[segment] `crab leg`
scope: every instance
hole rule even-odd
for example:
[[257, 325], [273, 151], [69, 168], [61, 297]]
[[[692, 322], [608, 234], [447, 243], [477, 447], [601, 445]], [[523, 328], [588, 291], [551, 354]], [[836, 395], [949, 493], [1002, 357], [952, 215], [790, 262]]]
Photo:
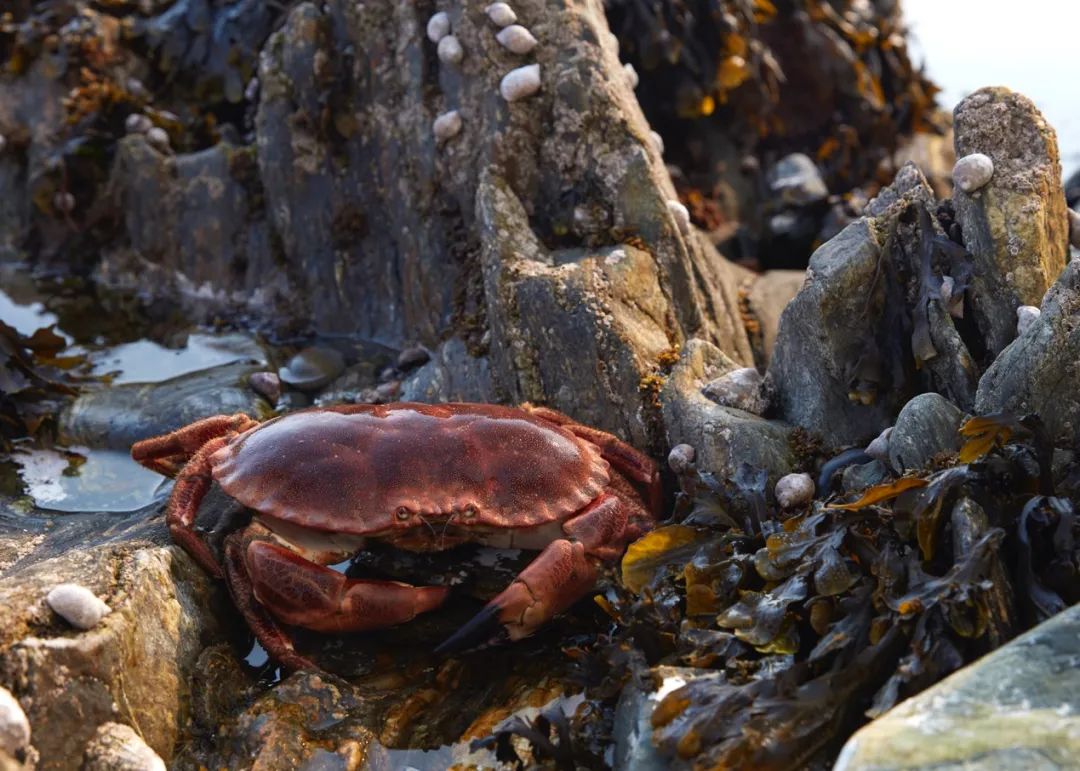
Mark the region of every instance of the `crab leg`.
[[627, 531], [627, 511], [620, 497], [604, 493], [577, 515], [564, 523], [563, 529], [570, 538], [553, 541], [522, 571], [506, 589], [490, 601], [482, 611], [437, 648], [435, 652], [450, 654], [481, 645], [504, 632], [514, 641], [526, 637], [559, 613], [567, 609], [594, 587], [599, 573], [598, 562], [616, 558], [623, 548]]
[[175, 477], [184, 465], [190, 461], [207, 442], [218, 437], [233, 436], [258, 425], [257, 421], [242, 413], [231, 415], [220, 415], [204, 419], [165, 435], [146, 439], [135, 443], [131, 449], [132, 458], [150, 469], [169, 477]]

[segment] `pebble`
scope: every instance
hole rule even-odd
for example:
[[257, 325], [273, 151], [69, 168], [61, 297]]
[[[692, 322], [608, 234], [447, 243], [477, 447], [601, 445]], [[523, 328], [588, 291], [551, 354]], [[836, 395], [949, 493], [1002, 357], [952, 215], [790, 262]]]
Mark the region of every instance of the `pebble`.
[[[1070, 208], [1068, 211], [1069, 223], [1070, 243], [1073, 248], [1080, 249], [1080, 214]], [[0, 142], [0, 152], [4, 147]]]
[[59, 212], [66, 214], [74, 210], [76, 203], [74, 196], [69, 192], [61, 191], [54, 194], [53, 202], [54, 208]]
[[433, 122], [433, 134], [438, 141], [445, 141], [457, 135], [461, 130], [463, 123], [460, 115], [457, 109], [440, 114]]
[[503, 2], [498, 2], [487, 5], [486, 12], [490, 20], [499, 27], [506, 27], [515, 23], [517, 19], [516, 14], [508, 4]]
[[680, 202], [676, 200], [668, 200], [667, 205], [669, 211], [675, 220], [679, 230], [684, 237], [690, 235], [690, 217], [688, 209]]
[[775, 496], [780, 506], [785, 509], [802, 506], [812, 501], [815, 491], [814, 481], [809, 474], [803, 473], [784, 475], [777, 483], [775, 489]]
[[281, 394], [281, 381], [277, 373], [271, 372], [255, 372], [248, 378], [248, 383], [252, 390], [268, 399], [272, 404], [276, 404]]
[[96, 732], [86, 746], [82, 771], [165, 771], [166, 766], [162, 758], [129, 726], [117, 723], [104, 723], [98, 727]]
[[430, 17], [427, 24], [426, 32], [429, 39], [434, 43], [438, 43], [450, 33], [451, 26], [449, 17], [446, 12], [437, 12]]
[[145, 134], [151, 130], [154, 126], [152, 120], [146, 115], [139, 113], [132, 113], [125, 121], [125, 129], [128, 134]]
[[169, 137], [166, 131], [160, 127], [155, 126], [146, 132], [147, 141], [155, 148], [163, 152], [169, 151], [170, 147]]
[[497, 41], [506, 49], [516, 54], [523, 55], [528, 53], [535, 48], [538, 42], [529, 30], [522, 26], [514, 24], [506, 27], [496, 34]]
[[527, 98], [539, 91], [541, 86], [540, 69], [540, 64], [530, 64], [510, 71], [502, 79], [500, 83], [500, 93], [506, 101], [511, 102]]
[[79, 629], [88, 630], [98, 625], [104, 616], [111, 612], [111, 608], [86, 587], [71, 583], [56, 585], [46, 596], [46, 601], [53, 611], [62, 617], [71, 625]]
[[27, 718], [21, 706], [17, 700], [7, 689], [0, 687], [0, 750], [13, 757], [26, 748], [30, 743], [31, 729]]
[[458, 39], [453, 35], [447, 35], [438, 41], [437, 53], [440, 61], [449, 64], [456, 64], [462, 61], [464, 55], [464, 51]]
[[1017, 335], [1021, 335], [1037, 321], [1042, 313], [1039, 307], [1023, 305], [1016, 308], [1017, 320]]
[[695, 448], [688, 444], [679, 444], [672, 448], [668, 456], [668, 463], [669, 467], [673, 473], [680, 475], [693, 471], [696, 454]]
[[765, 411], [766, 401], [762, 395], [763, 376], [756, 368], [750, 367], [732, 370], [702, 387], [702, 393], [708, 398], [721, 406], [734, 408], [759, 415]]
[[956, 186], [966, 193], [972, 193], [987, 184], [993, 175], [994, 168], [992, 160], [989, 156], [981, 153], [973, 153], [959, 159], [954, 166], [953, 173], [953, 181]]
[[344, 357], [335, 349], [314, 346], [303, 349], [290, 359], [285, 367], [279, 368], [278, 375], [283, 382], [302, 390], [316, 389], [328, 383], [345, 369]]
[[396, 366], [400, 371], [406, 371], [419, 366], [427, 362], [430, 358], [430, 353], [422, 346], [417, 345], [403, 349], [397, 357]]
[[624, 63], [624, 70], [628, 81], [632, 89], [636, 89], [640, 81], [638, 74], [631, 63]]
[[887, 464], [889, 461], [889, 445], [890, 437], [893, 431], [893, 426], [885, 429], [873, 440], [867, 445], [864, 451], [867, 455], [874, 459]]

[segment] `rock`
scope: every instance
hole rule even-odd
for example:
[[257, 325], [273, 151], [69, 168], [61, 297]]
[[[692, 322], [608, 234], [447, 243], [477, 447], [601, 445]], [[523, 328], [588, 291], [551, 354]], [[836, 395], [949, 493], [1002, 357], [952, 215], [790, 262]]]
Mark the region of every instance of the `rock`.
[[821, 201], [828, 196], [828, 189], [817, 166], [806, 154], [794, 153], [784, 157], [766, 172], [766, 180], [771, 190], [784, 204], [797, 207]]
[[893, 426], [885, 429], [873, 440], [866, 446], [865, 450], [866, 454], [875, 459], [887, 463], [889, 460], [889, 452], [890, 440], [893, 430]]
[[439, 402], [454, 401], [474, 401], [485, 402], [497, 400], [487, 359], [471, 356], [464, 342], [454, 338], [438, 348], [430, 359], [404, 381], [400, 395], [403, 401]]
[[653, 743], [651, 717], [657, 703], [671, 691], [684, 685], [691, 680], [703, 676], [700, 669], [667, 666], [660, 666], [653, 669], [653, 687], [644, 687], [636, 681], [632, 681], [623, 689], [616, 707], [613, 730], [614, 752], [612, 767], [625, 771], [665, 771], [673, 767], [671, 758], [661, 755]]
[[0, 752], [6, 753], [10, 756], [15, 756], [25, 751], [30, 744], [31, 734], [31, 728], [28, 720], [20, 704], [6, 688], [0, 687]]
[[950, 768], [994, 771], [1073, 768], [1080, 753], [1080, 669], [1075, 665], [1080, 656], [1080, 604], [1061, 613], [898, 706], [857, 732], [846, 744], [836, 763], [835, 771], [917, 771]]
[[430, 360], [431, 356], [427, 349], [422, 346], [411, 346], [402, 350], [397, 357], [395, 366], [402, 371], [407, 371], [422, 365]]
[[677, 444], [670, 451], [667, 459], [670, 470], [677, 475], [682, 475], [691, 471], [695, 467], [696, 451], [692, 446], [687, 444]]
[[775, 494], [777, 502], [783, 509], [787, 509], [804, 506], [814, 499], [815, 487], [814, 482], [808, 473], [786, 474], [776, 483]]
[[165, 771], [166, 765], [160, 756], [150, 748], [138, 733], [128, 725], [111, 722], [100, 725], [93, 737], [87, 745], [83, 761], [82, 771]]
[[1080, 397], [1074, 385], [1080, 372], [1080, 263], [1072, 261], [1043, 301], [1039, 318], [997, 357], [980, 380], [974, 408], [978, 415], [1004, 411], [1015, 415], [1038, 414], [1052, 440], [1060, 444], [1075, 446], [1080, 440]]
[[515, 54], [524, 55], [532, 51], [539, 43], [530, 31], [521, 25], [514, 24], [506, 27], [496, 34], [496, 38], [503, 47]]
[[125, 121], [125, 129], [128, 134], [146, 134], [153, 126], [152, 120], [146, 115], [139, 113], [132, 113]]
[[262, 396], [268, 400], [270, 404], [276, 404], [281, 395], [281, 383], [280, 378], [276, 372], [259, 372], [251, 373], [248, 379], [249, 386], [258, 394]]
[[770, 270], [756, 276], [747, 288], [740, 288], [740, 294], [746, 298], [747, 310], [757, 325], [760, 335], [760, 344], [756, 335], [753, 339], [755, 346], [755, 359], [762, 367], [767, 366], [773, 352], [782, 314], [787, 305], [797, 294], [805, 282], [807, 273], [802, 270]]
[[958, 157], [980, 152], [993, 160], [993, 178], [973, 196], [959, 190], [954, 197], [957, 219], [962, 229], [965, 247], [975, 256], [975, 269], [969, 292], [976, 322], [991, 356], [998, 354], [1015, 336], [1015, 308], [1019, 305], [1037, 305], [1065, 266], [1068, 253], [1068, 223], [1056, 137], [1052, 129], [1028, 98], [1003, 88], [983, 88], [963, 99], [954, 110], [955, 143]]
[[248, 386], [249, 376], [264, 369], [261, 363], [253, 361], [225, 365], [184, 375], [154, 384], [125, 384], [98, 391], [89, 391], [79, 396], [60, 415], [61, 430], [71, 441], [93, 447], [110, 448], [128, 451], [134, 442], [171, 431], [203, 418], [215, 415], [242, 412], [253, 417], [265, 417], [272, 408]]
[[721, 406], [735, 408], [757, 415], [762, 415], [767, 405], [762, 392], [763, 378], [756, 368], [735, 369], [708, 383], [702, 389], [702, 393], [707, 397]]
[[499, 90], [503, 98], [508, 102], [518, 101], [529, 97], [540, 91], [541, 85], [540, 64], [531, 64], [514, 69], [507, 73], [500, 82]]
[[702, 383], [715, 379], [720, 373], [737, 369], [736, 365], [714, 346], [699, 340], [691, 340], [683, 349], [681, 356], [664, 385], [660, 395], [669, 442], [672, 446], [686, 444], [695, 449], [697, 469], [712, 473], [719, 479], [732, 478], [743, 463], [769, 472], [770, 490], [782, 476], [789, 473], [795, 461], [789, 442], [790, 427], [737, 409], [717, 405], [702, 394]]
[[1019, 337], [1040, 317], [1041, 311], [1038, 307], [1022, 305], [1016, 309], [1017, 321], [1016, 330]]
[[[0, 576], [0, 682], [24, 701], [43, 769], [79, 768], [87, 743], [101, 724], [125, 720], [136, 723], [145, 742], [165, 760], [171, 758], [186, 720], [189, 684], [197, 657], [206, 641], [222, 635], [218, 621], [221, 598], [213, 583], [182, 551], [134, 542], [92, 545], [93, 540], [83, 535], [80, 547], [38, 562], [20, 563]], [[76, 633], [55, 618], [42, 599], [49, 589], [64, 582], [79, 582], [114, 608], [107, 622], [89, 632]]]
[[146, 139], [150, 146], [163, 153], [168, 153], [171, 149], [169, 135], [164, 129], [154, 126], [145, 132]]
[[959, 159], [954, 166], [952, 175], [955, 186], [965, 193], [972, 193], [984, 187], [992, 178], [994, 170], [993, 162], [990, 157], [982, 153], [973, 153]]
[[289, 360], [285, 366], [279, 369], [278, 374], [283, 382], [300, 390], [313, 391], [329, 383], [344, 371], [345, 363], [343, 355], [335, 349], [325, 347], [313, 346], [301, 350]]
[[888, 467], [881, 460], [873, 460], [872, 462], [847, 466], [843, 471], [841, 477], [841, 486], [845, 493], [859, 492], [883, 482], [888, 475]]
[[53, 610], [70, 624], [78, 629], [87, 630], [94, 628], [111, 611], [110, 607], [86, 587], [72, 583], [63, 583], [50, 590], [46, 597], [46, 601]]
[[928, 393], [913, 397], [900, 412], [889, 438], [889, 459], [891, 467], [900, 473], [907, 471], [925, 468], [934, 457], [944, 452], [955, 452], [960, 446], [959, 427], [963, 419], [963, 413], [946, 399], [935, 393]]

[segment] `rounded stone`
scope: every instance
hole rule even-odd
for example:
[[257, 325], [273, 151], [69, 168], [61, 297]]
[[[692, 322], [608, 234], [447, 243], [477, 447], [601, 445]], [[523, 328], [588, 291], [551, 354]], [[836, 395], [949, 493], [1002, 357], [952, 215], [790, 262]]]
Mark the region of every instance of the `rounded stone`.
[[673, 447], [669, 453], [668, 458], [668, 464], [673, 473], [680, 475], [693, 471], [696, 457], [696, 451], [694, 447], [688, 444], [680, 444]]
[[748, 367], [733, 370], [706, 384], [701, 390], [704, 395], [721, 406], [739, 409], [757, 415], [762, 415], [767, 404], [762, 394], [763, 377], [756, 368]]
[[155, 126], [146, 131], [146, 136], [147, 140], [152, 146], [161, 151], [166, 152], [170, 149], [170, 144], [169, 137], [166, 131], [160, 127]]
[[444, 141], [457, 135], [461, 130], [463, 123], [460, 114], [456, 109], [439, 115], [433, 122], [433, 134], [438, 141]]
[[535, 48], [538, 42], [529, 30], [522, 26], [514, 24], [506, 27], [496, 34], [497, 41], [505, 48], [513, 53], [520, 55], [527, 54]]
[[447, 35], [438, 41], [437, 53], [441, 62], [448, 64], [456, 64], [462, 61], [464, 54], [464, 50], [455, 35]]
[[304, 349], [291, 358], [286, 366], [279, 369], [278, 374], [281, 380], [291, 386], [304, 390], [312, 390], [327, 384], [341, 373], [345, 367], [344, 357], [335, 349], [312, 346]]
[[782, 508], [787, 509], [806, 505], [813, 500], [815, 489], [815, 483], [808, 473], [794, 473], [785, 475], [778, 480], [775, 489], [775, 494], [777, 501]]
[[65, 619], [70, 625], [83, 630], [91, 629], [98, 625], [104, 616], [111, 612], [111, 608], [86, 587], [72, 583], [64, 583], [56, 586], [46, 595], [46, 601], [53, 611]]
[[936, 455], [945, 452], [954, 452], [959, 448], [960, 440], [958, 430], [963, 418], [962, 411], [938, 393], [926, 393], [917, 396], [907, 402], [898, 415], [893, 431], [889, 437], [889, 464], [896, 472], [925, 468]]
[[1017, 317], [1017, 336], [1021, 335], [1037, 321], [1041, 314], [1041, 310], [1035, 306], [1022, 305], [1018, 307], [1016, 311]]
[[504, 2], [498, 2], [487, 5], [486, 13], [491, 21], [499, 27], [506, 27], [515, 23], [517, 19], [517, 17], [511, 6]]
[[11, 756], [15, 756], [30, 744], [31, 730], [27, 717], [17, 699], [7, 689], [0, 687], [0, 750]]
[[668, 209], [675, 221], [680, 233], [684, 236], [688, 236], [690, 232], [690, 225], [691, 225], [689, 212], [685, 205], [676, 200], [668, 200], [667, 205]]
[[450, 33], [451, 26], [449, 17], [446, 12], [437, 12], [430, 17], [427, 24], [426, 31], [427, 37], [434, 43], [438, 43]]
[[893, 426], [885, 429], [873, 440], [865, 447], [865, 453], [872, 458], [881, 462], [888, 463], [889, 459], [889, 448], [890, 438], [893, 432]]
[[966, 193], [971, 193], [986, 185], [990, 180], [994, 171], [993, 161], [990, 157], [982, 153], [972, 153], [957, 160], [953, 170], [953, 182], [960, 189]]
[[527, 98], [540, 90], [541, 85], [540, 64], [531, 64], [511, 70], [502, 79], [500, 83], [500, 93], [506, 101], [511, 102]]
[[117, 723], [105, 723], [100, 725], [86, 747], [82, 771], [165, 771], [166, 766], [162, 758], [129, 726]]
[[265, 397], [273, 404], [277, 402], [281, 394], [281, 380], [277, 373], [271, 372], [255, 372], [248, 379], [249, 386], [258, 394]]

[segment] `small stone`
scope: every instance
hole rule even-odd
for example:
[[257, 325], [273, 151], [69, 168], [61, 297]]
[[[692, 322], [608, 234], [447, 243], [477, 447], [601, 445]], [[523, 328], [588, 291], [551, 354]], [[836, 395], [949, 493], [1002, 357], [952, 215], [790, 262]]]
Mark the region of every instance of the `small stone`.
[[500, 92], [504, 99], [509, 102], [517, 101], [529, 97], [541, 89], [540, 64], [531, 64], [511, 70], [502, 79], [500, 83]]
[[[1080, 249], [1080, 214], [1070, 208], [1068, 211], [1069, 223], [1070, 244], [1073, 248]], [[0, 142], [0, 152], [3, 148], [3, 144]]]
[[888, 477], [888, 469], [885, 462], [876, 459], [864, 464], [856, 464], [846, 467], [841, 474], [841, 486], [845, 493], [860, 492], [868, 488], [883, 482]]
[[427, 24], [426, 32], [429, 39], [434, 43], [438, 43], [450, 33], [451, 26], [449, 17], [446, 12], [437, 12], [430, 17]]
[[438, 141], [445, 141], [457, 135], [460, 131], [463, 125], [461, 117], [457, 110], [453, 110], [439, 115], [433, 122], [433, 134]]
[[900, 411], [889, 441], [888, 465], [898, 473], [925, 468], [941, 453], [954, 452], [959, 449], [960, 441], [958, 430], [963, 418], [963, 412], [942, 396], [932, 392], [913, 397]]
[[800, 153], [792, 153], [781, 159], [767, 171], [766, 176], [770, 189], [782, 203], [793, 206], [806, 206], [828, 198], [828, 188], [816, 163], [807, 155]]
[[1023, 305], [1018, 307], [1016, 311], [1017, 317], [1017, 336], [1021, 335], [1039, 319], [1041, 312], [1040, 308], [1033, 306]]
[[865, 453], [869, 456], [884, 463], [888, 463], [889, 459], [889, 444], [891, 435], [893, 431], [893, 426], [885, 429], [873, 440], [866, 446]]
[[257, 393], [269, 400], [272, 404], [276, 404], [281, 394], [281, 381], [277, 373], [271, 372], [255, 372], [249, 377], [248, 382], [249, 386]]
[[301, 390], [313, 390], [327, 384], [341, 373], [345, 367], [344, 357], [335, 349], [313, 346], [304, 349], [291, 358], [286, 366], [279, 369], [278, 374], [282, 381]]
[[759, 416], [765, 411], [766, 401], [762, 394], [763, 377], [756, 368], [748, 367], [733, 370], [706, 384], [701, 390], [704, 395], [721, 406], [739, 409]]
[[74, 196], [70, 192], [60, 191], [55, 194], [53, 200], [53, 205], [56, 210], [61, 213], [67, 214], [74, 210], [76, 203]]
[[994, 167], [992, 159], [983, 153], [973, 153], [959, 159], [954, 166], [953, 173], [953, 181], [956, 186], [966, 193], [971, 193], [986, 185], [993, 175]]
[[534, 49], [538, 43], [537, 39], [524, 27], [516, 24], [503, 28], [496, 36], [497, 41], [506, 49], [516, 54], [523, 55], [528, 53]]
[[780, 506], [785, 509], [793, 508], [805, 505], [812, 501], [815, 493], [815, 484], [809, 474], [802, 473], [788, 474], [779, 479], [775, 488], [775, 496]]
[[441, 62], [448, 64], [456, 64], [461, 62], [464, 55], [464, 50], [455, 35], [447, 35], [438, 41], [437, 53]]
[[632, 89], [636, 89], [640, 81], [639, 77], [635, 69], [631, 63], [624, 63], [624, 70], [628, 81]]
[[146, 132], [147, 141], [155, 148], [163, 152], [168, 152], [170, 149], [170, 143], [168, 134], [163, 128], [155, 126]]
[[82, 771], [165, 771], [166, 765], [160, 756], [129, 726], [117, 723], [104, 723], [98, 727], [96, 732], [86, 746]]
[[399, 354], [396, 363], [397, 370], [405, 371], [412, 369], [425, 363], [431, 358], [429, 351], [422, 346], [417, 345], [403, 349]]
[[146, 134], [154, 127], [153, 123], [149, 117], [140, 113], [133, 113], [127, 117], [125, 124], [125, 129], [128, 134]]
[[689, 236], [691, 229], [690, 216], [687, 207], [677, 200], [668, 200], [667, 206], [670, 213], [675, 220], [680, 233], [684, 236]]
[[15, 756], [26, 748], [30, 744], [31, 729], [27, 718], [21, 706], [17, 700], [7, 689], [0, 687], [0, 750], [11, 756]]
[[665, 148], [662, 136], [658, 132], [654, 131], [650, 131], [650, 137], [656, 149], [658, 154], [662, 156], [664, 153]]
[[694, 469], [696, 454], [695, 448], [688, 444], [680, 444], [673, 447], [669, 453], [668, 458], [668, 464], [673, 473], [680, 475], [690, 472]]
[[390, 402], [395, 399], [401, 388], [401, 380], [394, 380], [378, 385], [374, 390], [376, 401], [381, 403]]
[[517, 19], [516, 14], [508, 4], [503, 2], [500, 2], [487, 5], [486, 12], [490, 20], [499, 27], [506, 27], [515, 23]]
[[86, 587], [71, 583], [63, 583], [53, 588], [46, 597], [46, 601], [53, 611], [62, 617], [71, 625], [79, 629], [88, 630], [98, 625], [104, 616], [111, 612], [111, 608]]

